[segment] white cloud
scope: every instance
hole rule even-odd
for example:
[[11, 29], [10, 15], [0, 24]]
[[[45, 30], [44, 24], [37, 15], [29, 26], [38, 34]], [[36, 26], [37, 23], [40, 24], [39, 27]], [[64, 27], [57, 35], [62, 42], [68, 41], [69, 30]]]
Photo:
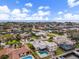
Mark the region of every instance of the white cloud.
[[8, 20], [10, 16], [7, 14], [0, 14], [0, 20]]
[[0, 13], [9, 13], [10, 11], [10, 9], [6, 6], [0, 6]]
[[50, 14], [50, 11], [38, 11], [38, 15], [41, 16], [46, 16]]
[[26, 3], [25, 6], [28, 7], [32, 7], [32, 3]]
[[28, 13], [30, 11], [28, 9], [24, 8], [22, 8], [22, 12], [24, 13]]
[[25, 19], [28, 15], [25, 13], [19, 13], [21, 14], [17, 14], [11, 15], [11, 18], [9, 19], [14, 20], [25, 20]]
[[58, 12], [59, 15], [64, 13], [61, 11]]
[[46, 11], [40, 10], [37, 11], [32, 14], [30, 14], [30, 10], [29, 10], [25, 8], [17, 9], [13, 9], [11, 12], [10, 9], [6, 6], [0, 6], [0, 20], [39, 20], [37, 21], [42, 20], [48, 20], [48, 16], [50, 15], [50, 11]]
[[79, 21], [79, 14], [66, 13], [64, 14], [61, 16], [61, 15], [57, 17], [56, 17], [52, 20], [61, 21]]
[[[23, 10], [21, 11], [20, 9], [14, 9], [11, 14], [11, 16], [10, 19], [12, 19], [12, 20], [24, 20], [29, 15], [26, 13], [26, 11]], [[23, 12], [22, 12], [23, 11]]]
[[50, 9], [50, 7], [48, 6], [41, 6], [37, 8], [41, 10], [44, 9]]
[[70, 8], [71, 7], [78, 6], [79, 5], [79, 1], [77, 0], [68, 0], [68, 4]]
[[64, 15], [64, 16], [65, 21], [66, 19], [74, 21], [72, 20], [78, 20], [79, 22], [79, 14], [76, 14], [68, 13]]
[[50, 15], [50, 11], [38, 11], [38, 12], [33, 14], [32, 16], [33, 20], [48, 20], [48, 16]]
[[8, 21], [9, 17], [10, 9], [6, 6], [0, 6], [0, 20], [6, 20], [7, 19]]
[[20, 14], [21, 12], [21, 10], [19, 9], [14, 9], [12, 12], [12, 14]]

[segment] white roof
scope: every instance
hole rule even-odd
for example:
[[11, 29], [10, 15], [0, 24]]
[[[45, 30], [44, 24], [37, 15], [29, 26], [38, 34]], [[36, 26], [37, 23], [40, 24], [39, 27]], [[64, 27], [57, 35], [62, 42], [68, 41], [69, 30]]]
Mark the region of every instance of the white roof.
[[64, 36], [56, 36], [55, 38], [54, 36], [54, 41], [58, 43], [62, 43], [66, 41], [68, 39]]
[[46, 45], [44, 41], [41, 41], [37, 40], [31, 43], [33, 44], [35, 48], [42, 48], [40, 49], [46, 48]]
[[54, 46], [58, 46], [57, 45], [55, 42], [51, 42], [45, 41], [46, 45], [50, 47]]

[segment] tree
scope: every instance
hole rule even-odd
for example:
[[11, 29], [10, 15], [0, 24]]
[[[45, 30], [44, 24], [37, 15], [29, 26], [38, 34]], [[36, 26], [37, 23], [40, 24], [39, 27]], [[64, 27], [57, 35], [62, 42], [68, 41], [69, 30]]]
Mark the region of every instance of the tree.
[[19, 41], [21, 37], [20, 38], [20, 34], [17, 34], [16, 37], [18, 41]]
[[7, 55], [2, 55], [0, 59], [8, 59], [10, 57]]
[[34, 46], [30, 43], [27, 44], [29, 48], [35, 50]]
[[0, 46], [1, 44], [1, 39], [0, 41]]
[[79, 31], [73, 30], [68, 30], [67, 34], [68, 32], [68, 37], [71, 38], [71, 39], [76, 41], [76, 43], [79, 43]]

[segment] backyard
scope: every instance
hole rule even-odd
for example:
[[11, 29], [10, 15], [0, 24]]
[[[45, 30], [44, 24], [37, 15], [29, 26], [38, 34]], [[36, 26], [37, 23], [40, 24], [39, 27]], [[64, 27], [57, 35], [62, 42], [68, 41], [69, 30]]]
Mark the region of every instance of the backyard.
[[10, 38], [14, 36], [10, 34], [6, 34], [1, 36], [3, 38]]
[[60, 48], [58, 47], [56, 51], [55, 51], [57, 56], [63, 54], [65, 52]]
[[55, 33], [48, 33], [48, 36], [51, 37], [59, 36], [59, 34]]
[[75, 44], [75, 48], [79, 48], [79, 43], [77, 44]]

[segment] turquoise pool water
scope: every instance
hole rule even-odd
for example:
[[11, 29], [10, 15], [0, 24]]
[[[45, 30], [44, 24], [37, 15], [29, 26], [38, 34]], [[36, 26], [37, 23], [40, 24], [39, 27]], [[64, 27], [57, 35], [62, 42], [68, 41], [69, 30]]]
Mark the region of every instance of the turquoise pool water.
[[46, 51], [39, 51], [40, 54], [44, 54], [48, 55], [48, 52]]
[[20, 59], [33, 59], [31, 55], [27, 55], [29, 56], [25, 56]]
[[49, 55], [47, 51], [37, 51], [37, 53], [41, 59], [42, 58], [47, 57]]

